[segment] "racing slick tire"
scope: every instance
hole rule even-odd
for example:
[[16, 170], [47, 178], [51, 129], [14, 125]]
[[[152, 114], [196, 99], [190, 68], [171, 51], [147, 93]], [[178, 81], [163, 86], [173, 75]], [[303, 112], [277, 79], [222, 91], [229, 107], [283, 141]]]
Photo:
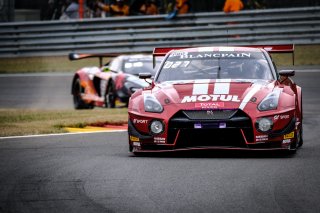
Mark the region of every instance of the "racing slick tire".
[[107, 90], [105, 96], [105, 106], [108, 108], [115, 108], [116, 96], [115, 87], [113, 81], [110, 81], [108, 85]]
[[303, 144], [303, 130], [302, 125], [299, 133], [299, 140], [298, 147], [301, 147]]
[[291, 144], [289, 152], [291, 154], [295, 154], [298, 148], [302, 146], [303, 144], [303, 131], [302, 126], [299, 132], [297, 141], [295, 141], [295, 142]]
[[81, 85], [80, 83], [80, 79], [78, 78], [77, 78], [74, 83], [73, 88], [73, 98], [74, 108], [77, 109], [93, 109], [93, 105], [92, 104], [88, 104], [83, 101], [81, 97], [82, 92], [83, 94], [84, 89]]

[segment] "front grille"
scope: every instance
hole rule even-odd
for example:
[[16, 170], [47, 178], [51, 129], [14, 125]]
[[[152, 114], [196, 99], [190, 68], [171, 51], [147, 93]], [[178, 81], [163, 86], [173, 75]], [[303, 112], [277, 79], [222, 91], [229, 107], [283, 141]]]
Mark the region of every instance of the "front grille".
[[182, 111], [183, 114], [187, 117], [192, 120], [220, 120], [229, 119], [238, 111], [236, 110], [200, 110], [202, 111], [196, 110], [192, 110], [188, 111]]
[[[242, 147], [246, 145], [244, 141], [253, 142], [253, 129], [251, 120], [249, 116], [241, 110], [211, 110], [207, 113], [208, 110], [197, 111], [193, 110], [183, 110], [178, 112], [169, 120], [168, 129], [168, 143], [172, 145], [175, 141], [179, 147], [192, 146], [229, 146]], [[246, 138], [244, 139], [242, 131]]]

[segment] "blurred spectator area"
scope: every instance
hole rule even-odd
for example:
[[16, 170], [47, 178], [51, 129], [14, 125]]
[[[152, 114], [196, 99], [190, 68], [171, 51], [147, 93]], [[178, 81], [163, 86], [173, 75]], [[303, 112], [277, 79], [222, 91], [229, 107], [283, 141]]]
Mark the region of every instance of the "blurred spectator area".
[[[2, 9], [0, 16], [2, 22], [11, 21], [27, 21], [46, 20], [50, 20], [59, 19], [61, 12], [61, 8], [63, 11], [63, 6], [65, 6], [67, 0], [5, 0], [1, 0], [9, 5], [7, 10]], [[320, 5], [320, 0], [280, 0], [255, 0], [263, 4], [265, 8], [281, 8], [294, 7], [313, 6]], [[192, 6], [191, 11], [194, 12], [202, 12], [221, 11], [225, 0], [188, 0]], [[156, 0], [161, 13], [166, 13], [168, 10], [167, 6], [175, 2], [174, 0]], [[88, 8], [92, 8], [93, 0], [85, 0]], [[103, 0], [101, 1], [107, 4], [114, 2], [113, 0]], [[127, 0], [126, 2], [131, 6], [136, 0]], [[242, 0], [245, 5], [249, 0]], [[253, 8], [246, 7], [246, 9], [251, 9]]]

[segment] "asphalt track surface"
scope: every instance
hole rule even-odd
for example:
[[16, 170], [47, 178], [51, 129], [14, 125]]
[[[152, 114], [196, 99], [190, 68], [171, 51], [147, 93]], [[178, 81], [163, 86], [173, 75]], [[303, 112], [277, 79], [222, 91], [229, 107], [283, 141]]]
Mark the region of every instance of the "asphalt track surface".
[[[304, 146], [294, 155], [287, 155], [283, 153], [257, 152], [192, 152], [176, 154], [156, 155], [140, 157], [135, 157], [127, 152], [127, 132], [107, 133], [76, 134], [52, 136], [0, 139], [0, 212], [185, 212], [316, 212], [320, 212], [320, 133], [319, 129], [320, 111], [320, 72], [313, 72], [305, 71], [296, 73], [295, 81], [303, 87], [304, 111]], [[64, 92], [59, 90], [51, 91], [53, 97]], [[40, 87], [34, 92], [41, 90], [41, 94], [46, 93]], [[4, 95], [1, 95], [1, 107], [5, 106], [2, 102]]]
[[73, 75], [72, 73], [40, 73], [36, 74], [0, 74], [0, 108], [11, 108], [44, 109], [72, 109], [73, 105], [71, 93], [71, 86]]

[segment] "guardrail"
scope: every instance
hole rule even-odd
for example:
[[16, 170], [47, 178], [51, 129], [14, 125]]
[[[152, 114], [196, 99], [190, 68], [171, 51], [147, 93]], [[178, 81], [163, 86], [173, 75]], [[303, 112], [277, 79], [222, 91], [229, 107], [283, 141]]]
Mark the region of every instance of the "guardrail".
[[320, 44], [320, 7], [306, 7], [302, 8], [250, 10], [227, 14], [222, 12], [200, 13], [181, 15], [172, 20], [165, 20], [166, 15], [148, 16], [116, 17], [82, 20], [5, 23], [0, 25], [0, 57], [51, 55], [65, 55], [71, 52], [102, 53], [120, 53], [151, 52], [154, 47], [169, 46], [196, 46], [219, 45], [276, 44], [290, 43], [299, 44]]

